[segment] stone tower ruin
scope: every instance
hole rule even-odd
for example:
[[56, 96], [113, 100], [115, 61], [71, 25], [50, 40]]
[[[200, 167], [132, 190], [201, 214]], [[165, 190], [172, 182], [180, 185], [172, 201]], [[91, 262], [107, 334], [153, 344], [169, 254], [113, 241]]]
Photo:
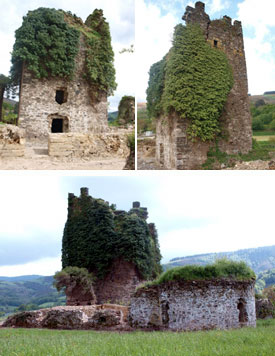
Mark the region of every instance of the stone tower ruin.
[[[20, 87], [19, 126], [26, 130], [26, 137], [32, 139], [32, 138], [47, 139], [50, 133], [87, 133], [96, 134], [108, 131], [107, 112], [108, 105], [107, 98], [108, 90], [103, 89], [95, 85], [89, 80], [87, 72], [88, 68], [87, 57], [91, 52], [91, 45], [89, 42], [93, 30], [89, 27], [90, 15], [85, 23], [74, 15], [57, 10], [56, 13], [62, 13], [64, 17], [64, 21], [69, 27], [77, 30], [79, 34], [79, 38], [77, 46], [77, 53], [74, 59], [74, 66], [73, 71], [70, 76], [54, 75], [49, 74], [43, 77], [36, 75], [26, 61], [22, 63]], [[58, 40], [65, 42], [71, 40], [62, 38]], [[31, 17], [33, 12], [29, 12], [26, 18]], [[51, 47], [46, 49], [51, 52]], [[50, 32], [48, 36], [52, 40]], [[43, 62], [39, 65], [43, 67]], [[102, 10], [94, 10], [99, 12]]]
[[[161, 257], [159, 250], [157, 232], [154, 223], [147, 223], [148, 213], [147, 208], [141, 207], [139, 202], [133, 202], [132, 208], [128, 211], [120, 210], [102, 199], [96, 199], [89, 195], [88, 188], [81, 188], [81, 193], [79, 197], [69, 192], [68, 199], [68, 217], [65, 225], [62, 243], [62, 264], [63, 268], [70, 266], [83, 267], [89, 270], [96, 277], [93, 286], [97, 304], [108, 303], [114, 303], [127, 305], [138, 284], [148, 279], [155, 278], [161, 271], [160, 261]], [[80, 291], [76, 291], [75, 295], [71, 295], [67, 303], [76, 305], [80, 303]]]
[[82, 33], [81, 35], [78, 54], [76, 60], [76, 67], [74, 73], [74, 78], [70, 80], [63, 78], [55, 77], [39, 79], [35, 78], [32, 73], [25, 67], [22, 74], [20, 93], [20, 113], [19, 117], [20, 127], [26, 130], [26, 134], [28, 138], [47, 138], [50, 133], [67, 133], [71, 132], [92, 133], [100, 133], [107, 130], [107, 110], [108, 106], [106, 93], [100, 93], [100, 100], [94, 104], [91, 99], [91, 89], [89, 84], [84, 77], [85, 67], [85, 44]]
[[[232, 24], [231, 17], [225, 16], [221, 19], [211, 21], [209, 17], [205, 12], [205, 4], [201, 2], [197, 2], [194, 9], [188, 5], [182, 19], [186, 21], [186, 25], [193, 24], [199, 24], [202, 30], [206, 40], [211, 46], [224, 52], [232, 69], [234, 82], [220, 117], [222, 135], [218, 142], [218, 148], [223, 152], [228, 154], [247, 153], [252, 149], [252, 133], [250, 109], [248, 95], [247, 73], [243, 39], [242, 26], [240, 21], [236, 21]], [[188, 119], [182, 120], [176, 113], [168, 116], [162, 115], [157, 119], [156, 130], [156, 159], [159, 166], [168, 169], [195, 169], [200, 167], [207, 159], [207, 152], [217, 144], [213, 142], [191, 141], [188, 137], [187, 133], [188, 123]]]

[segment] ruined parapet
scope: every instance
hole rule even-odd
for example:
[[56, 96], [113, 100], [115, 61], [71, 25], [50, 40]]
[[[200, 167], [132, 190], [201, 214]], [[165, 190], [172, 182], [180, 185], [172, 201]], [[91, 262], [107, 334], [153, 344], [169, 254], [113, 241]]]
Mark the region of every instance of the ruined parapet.
[[19, 127], [12, 125], [6, 124], [8, 125], [0, 125], [0, 157], [2, 158], [19, 157], [23, 157], [25, 154], [25, 130], [19, 128]]
[[[201, 2], [197, 2], [194, 8], [188, 6], [183, 17], [187, 25], [199, 24], [201, 28], [206, 41], [214, 48], [225, 53], [232, 71], [234, 83], [230, 91], [219, 119], [221, 130], [221, 134], [217, 138], [219, 150], [228, 154], [248, 153], [252, 148], [252, 130], [248, 90], [247, 73], [243, 39], [242, 26], [240, 21], [236, 21], [232, 24], [231, 17], [225, 16], [219, 20], [215, 20], [211, 21], [205, 11], [205, 5]], [[188, 118], [181, 118], [177, 113], [172, 113], [168, 115], [161, 114], [156, 121], [156, 160], [160, 168], [171, 169], [198, 169], [207, 159], [207, 152], [217, 144], [213, 141], [203, 141], [197, 138], [193, 140], [189, 137], [187, 132], [188, 128], [191, 123]]]
[[128, 212], [130, 213], [134, 213], [140, 217], [141, 218], [146, 220], [148, 217], [148, 212], [146, 207], [141, 207], [139, 202], [133, 202], [132, 209]]
[[131, 326], [145, 328], [159, 328], [175, 330], [198, 330], [238, 328], [244, 326], [256, 327], [255, 303], [254, 290], [254, 281], [241, 281], [226, 279], [218, 280], [188, 281], [173, 281], [154, 286], [139, 288], [134, 295], [131, 301], [129, 317]]

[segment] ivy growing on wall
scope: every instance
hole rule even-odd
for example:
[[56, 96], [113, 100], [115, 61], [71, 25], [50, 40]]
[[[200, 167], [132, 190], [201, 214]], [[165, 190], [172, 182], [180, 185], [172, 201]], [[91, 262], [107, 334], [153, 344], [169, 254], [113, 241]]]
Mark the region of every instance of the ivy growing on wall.
[[160, 115], [163, 111], [162, 106], [162, 96], [164, 88], [165, 73], [167, 57], [166, 55], [162, 60], [152, 65], [149, 72], [149, 81], [147, 91], [146, 90], [147, 96], [147, 109], [150, 117], [156, 117]]
[[161, 270], [160, 263], [161, 257], [158, 244], [157, 233], [153, 234], [150, 231], [146, 220], [133, 213], [114, 214], [113, 207], [109, 207], [107, 203], [102, 200], [93, 198], [85, 195], [78, 198], [73, 196], [69, 197], [68, 218], [64, 230], [62, 245], [62, 269], [70, 266], [74, 266], [87, 269], [95, 275], [99, 279], [103, 278], [110, 269], [113, 261], [118, 258], [122, 258], [135, 264], [144, 279], [151, 279], [157, 276]]
[[19, 83], [21, 76], [23, 62], [25, 62], [29, 70], [32, 71], [36, 78], [40, 78], [52, 76], [55, 77], [71, 77], [73, 73], [75, 65], [75, 58], [78, 50], [79, 32], [65, 22], [63, 13], [54, 9], [40, 8], [30, 12], [24, 17], [22, 25], [15, 33], [16, 40], [13, 48], [11, 74], [15, 83]]
[[220, 127], [219, 118], [229, 93], [233, 85], [233, 78], [232, 71], [225, 54], [220, 50], [212, 47], [206, 42], [199, 25], [192, 25], [184, 26], [180, 24], [175, 27], [173, 45], [166, 58], [152, 66], [150, 72], [149, 86], [147, 90], [148, 110], [154, 115], [177, 113], [182, 120], [187, 119], [191, 121], [188, 130], [189, 137], [193, 139], [199, 138], [203, 141], [212, 140], [220, 133]]
[[87, 71], [87, 77], [91, 84], [95, 86], [95, 87], [108, 93], [108, 95], [112, 95], [117, 85], [115, 81], [114, 54], [111, 44], [111, 38], [109, 25], [103, 15], [103, 11], [101, 10], [95, 9], [93, 13], [88, 17], [85, 23], [89, 28], [93, 30], [93, 35], [88, 35], [86, 38], [86, 42], [88, 46], [86, 59]]
[[115, 78], [114, 55], [111, 44], [111, 38], [109, 26], [104, 17], [102, 10], [96, 10], [89, 16], [84, 24], [81, 19], [71, 13], [53, 9], [42, 8], [29, 12], [23, 19], [22, 25], [16, 32], [16, 40], [13, 48], [11, 74], [15, 84], [19, 84], [24, 63], [36, 78], [58, 77], [72, 79], [73, 77], [80, 40], [80, 34], [84, 36], [86, 47], [86, 72], [84, 75], [94, 89], [106, 92], [110, 96], [116, 88]]

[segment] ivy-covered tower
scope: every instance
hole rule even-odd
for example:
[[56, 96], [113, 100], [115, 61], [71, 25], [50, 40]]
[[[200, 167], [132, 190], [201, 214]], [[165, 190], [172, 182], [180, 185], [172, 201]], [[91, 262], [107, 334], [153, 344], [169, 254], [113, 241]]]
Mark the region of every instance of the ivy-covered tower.
[[155, 278], [161, 271], [160, 261], [161, 257], [159, 248], [157, 231], [154, 224], [147, 223], [148, 213], [146, 208], [140, 207], [140, 202], [135, 202], [129, 212], [122, 210], [117, 210], [115, 206], [101, 199], [97, 199], [90, 196], [87, 188], [81, 188], [80, 198], [70, 193], [68, 199], [68, 217], [65, 225], [62, 244], [62, 268], [70, 266], [83, 267], [93, 273], [96, 278], [94, 287], [97, 303], [101, 304], [106, 302], [128, 304], [131, 295], [140, 282]]
[[198, 169], [207, 159], [207, 153], [212, 149], [218, 149], [228, 154], [247, 153], [252, 149], [252, 132], [250, 110], [248, 95], [247, 73], [241, 22], [235, 20], [233, 25], [231, 18], [225, 15], [222, 19], [211, 21], [209, 17], [205, 12], [205, 4], [199, 1], [195, 4], [195, 8], [188, 6], [183, 17], [187, 26], [181, 24], [176, 26], [171, 51], [162, 60], [151, 67], [149, 85], [147, 92], [147, 103], [152, 115], [157, 116], [156, 135], [156, 159], [160, 166], [167, 169]]
[[107, 130], [107, 96], [112, 94], [116, 86], [115, 82], [114, 55], [111, 45], [111, 39], [109, 25], [103, 16], [102, 10], [95, 10], [87, 19], [84, 24], [81, 19], [70, 13], [59, 10], [44, 8], [40, 8], [29, 12], [23, 19], [22, 25], [16, 32], [16, 41], [13, 49], [11, 73], [15, 84], [20, 85], [19, 125], [26, 130], [26, 137], [31, 138], [47, 138], [50, 133], [65, 133], [69, 132], [88, 133], [99, 133]]

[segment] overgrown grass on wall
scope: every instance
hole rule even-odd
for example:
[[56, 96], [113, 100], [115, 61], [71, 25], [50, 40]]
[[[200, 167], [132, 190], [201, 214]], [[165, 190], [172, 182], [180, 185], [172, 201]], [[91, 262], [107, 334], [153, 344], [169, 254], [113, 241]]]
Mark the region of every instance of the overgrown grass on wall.
[[205, 266], [194, 265], [190, 265], [179, 267], [172, 268], [168, 270], [161, 274], [158, 278], [151, 282], [147, 282], [144, 286], [157, 285], [166, 282], [170, 281], [183, 280], [208, 280], [220, 278], [228, 278], [240, 280], [247, 280], [256, 279], [255, 273], [253, 272], [251, 268], [247, 266], [245, 262], [238, 262], [232, 261], [225, 259], [220, 259], [213, 264], [209, 264]]

